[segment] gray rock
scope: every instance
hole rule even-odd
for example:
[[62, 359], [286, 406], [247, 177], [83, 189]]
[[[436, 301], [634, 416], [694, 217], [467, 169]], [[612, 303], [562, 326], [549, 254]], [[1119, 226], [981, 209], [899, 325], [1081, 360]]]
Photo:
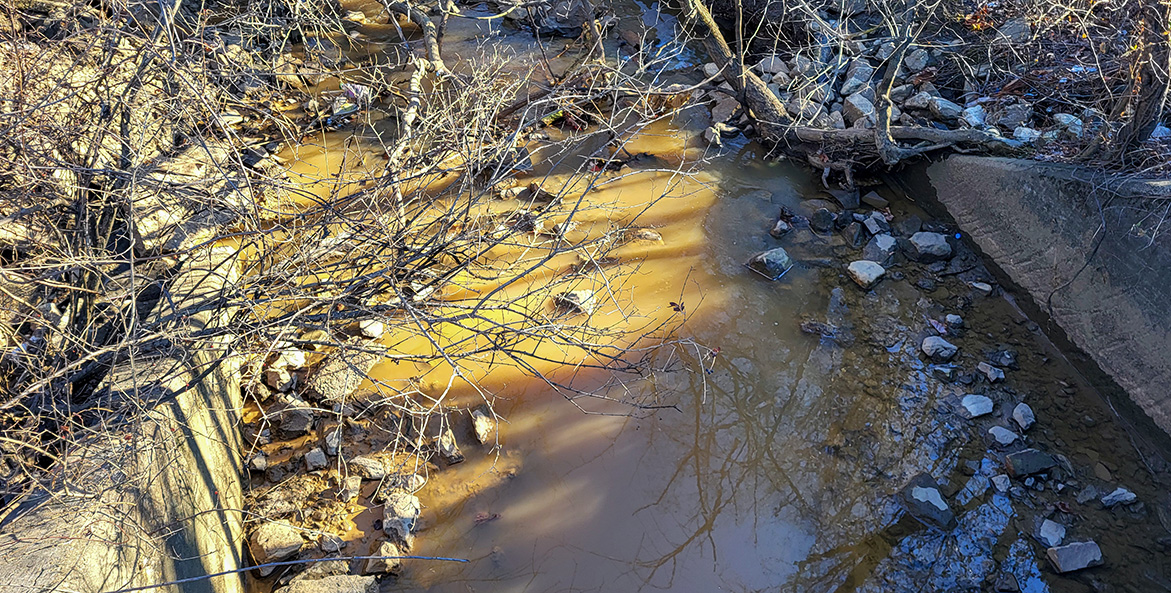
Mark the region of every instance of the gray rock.
[[314, 448], [305, 454], [305, 463], [308, 470], [312, 471], [328, 467], [328, 460], [324, 451], [320, 448]]
[[854, 282], [864, 289], [869, 289], [879, 282], [885, 274], [885, 269], [879, 264], [873, 261], [863, 260], [859, 260], [850, 263], [847, 268], [847, 273]]
[[929, 59], [929, 54], [924, 48], [917, 48], [905, 57], [904, 64], [908, 72], [918, 72], [923, 70], [927, 66]]
[[1015, 407], [1012, 413], [1013, 419], [1023, 432], [1027, 430], [1036, 422], [1034, 413], [1030, 406], [1022, 402]]
[[318, 540], [318, 545], [321, 550], [326, 553], [335, 553], [339, 552], [349, 544], [343, 538], [337, 535], [328, 533], [322, 533]]
[[776, 248], [771, 250], [758, 254], [749, 260], [747, 266], [772, 279], [777, 279], [790, 269], [795, 263], [783, 248]]
[[1022, 477], [1041, 472], [1057, 465], [1057, 460], [1049, 454], [1030, 448], [1007, 455], [1005, 459], [1009, 474], [1014, 477]]
[[342, 487], [339, 493], [339, 497], [343, 502], [348, 502], [356, 498], [360, 495], [362, 480], [362, 476], [350, 476], [343, 479]]
[[326, 454], [333, 456], [337, 456], [341, 445], [342, 428], [340, 425], [326, 431], [324, 442], [324, 447]]
[[1131, 491], [1123, 487], [1119, 487], [1100, 499], [1102, 504], [1106, 508], [1110, 508], [1120, 504], [1130, 504], [1137, 500], [1137, 495]]
[[1040, 526], [1038, 534], [1038, 540], [1047, 547], [1054, 547], [1059, 546], [1064, 539], [1066, 532], [1065, 526], [1049, 519], [1044, 519]]
[[958, 352], [958, 347], [948, 342], [941, 337], [937, 336], [929, 336], [922, 341], [921, 348], [922, 352], [933, 361], [941, 363], [950, 360]]
[[1050, 562], [1058, 573], [1067, 573], [1098, 565], [1103, 561], [1101, 551], [1096, 542], [1089, 541], [1085, 542], [1077, 542], [1062, 546], [1049, 548], [1046, 553]]
[[1005, 107], [998, 116], [995, 122], [998, 125], [1008, 130], [1014, 130], [1031, 122], [1033, 115], [1033, 111], [1030, 105], [1020, 103], [1016, 103]]
[[997, 41], [1012, 43], [1022, 43], [1030, 40], [1032, 33], [1029, 23], [1023, 18], [1014, 18], [1008, 20], [997, 29]]
[[985, 362], [980, 362], [977, 366], [977, 368], [987, 379], [991, 383], [995, 383], [1003, 381], [1005, 378], [1005, 374], [1003, 370]]
[[849, 124], [853, 125], [860, 120], [867, 120], [871, 122], [875, 121], [876, 110], [872, 102], [860, 93], [856, 93], [849, 96], [844, 100], [842, 113], [845, 119]]
[[713, 77], [717, 76], [720, 72], [720, 67], [714, 63], [707, 63], [703, 65], [703, 71], [706, 77]]
[[871, 191], [861, 197], [861, 202], [866, 204], [876, 209], [886, 209], [889, 205], [889, 201], [883, 198], [876, 192]]
[[949, 329], [960, 329], [964, 327], [964, 322], [962, 317], [956, 314], [947, 314], [945, 317], [945, 323]]
[[590, 315], [597, 309], [597, 300], [594, 291], [586, 289], [564, 292], [553, 296], [553, 302], [556, 309], [562, 313], [581, 314]]
[[829, 127], [833, 129], [845, 129], [847, 126], [844, 117], [840, 111], [833, 111], [828, 116]]
[[1099, 491], [1092, 485], [1088, 485], [1076, 495], [1076, 501], [1080, 504], [1084, 504], [1098, 497]]
[[767, 56], [758, 63], [758, 67], [762, 72], [774, 75], [779, 74], [789, 74], [789, 70], [784, 60], [778, 56], [772, 55], [774, 56]]
[[359, 322], [359, 331], [362, 336], [372, 339], [377, 339], [382, 337], [385, 332], [385, 324], [381, 321], [373, 319], [366, 319]]
[[720, 123], [728, 121], [741, 106], [735, 97], [720, 93], [715, 104], [711, 110], [711, 114], [713, 122]]
[[846, 210], [853, 210], [858, 208], [861, 204], [858, 189], [847, 190], [837, 189], [826, 189], [824, 193], [827, 193]]
[[386, 541], [381, 542], [373, 555], [382, 557], [384, 558], [372, 559], [367, 560], [362, 570], [363, 574], [370, 575], [396, 573], [400, 571], [402, 566], [402, 559], [397, 557], [406, 555], [405, 551], [401, 549], [399, 542]]
[[307, 382], [307, 386], [324, 400], [333, 403], [342, 401], [356, 390], [367, 377], [369, 372], [383, 357], [381, 353], [364, 351], [358, 348], [368, 348], [369, 344], [359, 338], [353, 338], [328, 355]]
[[954, 122], [963, 114], [964, 110], [961, 106], [949, 100], [938, 97], [933, 97], [929, 103], [929, 110], [938, 119], [945, 122]]
[[[249, 540], [249, 549], [258, 565], [280, 561], [288, 558], [299, 552], [304, 543], [300, 531], [290, 524], [282, 521], [265, 522], [254, 529]], [[275, 567], [260, 570], [261, 574], [267, 576]]]
[[378, 583], [376, 578], [372, 576], [342, 575], [331, 575], [319, 579], [307, 580], [296, 580], [276, 593], [378, 593]]
[[957, 524], [955, 515], [945, 500], [936, 481], [928, 474], [918, 474], [900, 491], [900, 501], [908, 513], [923, 524], [947, 530], [954, 528]]
[[253, 471], [264, 472], [268, 467], [268, 460], [266, 455], [261, 451], [256, 451], [247, 458], [246, 464], [249, 469]]
[[288, 396], [282, 403], [270, 410], [270, 414], [275, 413], [280, 418], [279, 425], [280, 432], [286, 436], [296, 436], [306, 433], [312, 428], [315, 418], [314, 411], [302, 400]]
[[1013, 132], [1013, 138], [1024, 143], [1034, 143], [1042, 137], [1042, 133], [1034, 129], [1024, 126], [1017, 126]]
[[865, 232], [862, 225], [857, 222], [851, 222], [841, 229], [840, 233], [847, 245], [853, 248], [857, 248], [865, 237]]
[[888, 234], [884, 233], [875, 236], [867, 243], [863, 250], [863, 259], [885, 265], [894, 254], [897, 244], [895, 238]]
[[1003, 493], [1008, 492], [1011, 486], [1011, 480], [1009, 476], [1005, 474], [999, 474], [991, 478], [992, 483], [998, 492]]
[[892, 102], [901, 104], [911, 97], [914, 92], [914, 87], [908, 83], [892, 88], [890, 94]]
[[411, 534], [421, 511], [421, 505], [419, 499], [409, 492], [402, 490], [393, 490], [386, 495], [384, 504], [383, 521], [383, 529], [387, 534], [398, 538], [400, 542], [410, 542]]
[[920, 231], [910, 237], [909, 242], [911, 248], [907, 256], [921, 263], [930, 263], [949, 259], [952, 255], [952, 249], [945, 236], [938, 233]]
[[810, 227], [815, 231], [824, 233], [833, 230], [835, 216], [827, 208], [818, 208], [810, 218]]
[[298, 369], [306, 366], [307, 360], [305, 352], [297, 348], [286, 342], [278, 343], [277, 348], [279, 348], [277, 356], [269, 366], [273, 368], [283, 368]]
[[1017, 441], [1019, 437], [1016, 433], [1006, 428], [998, 426], [994, 426], [987, 431], [995, 440], [999, 445], [1009, 445]]
[[305, 569], [292, 577], [291, 582], [309, 581], [320, 580], [331, 576], [346, 575], [350, 574], [351, 562], [347, 560], [338, 559], [336, 560], [331, 560], [308, 563]]
[[961, 405], [960, 414], [967, 419], [974, 419], [990, 413], [994, 410], [994, 405], [991, 399], [983, 395], [975, 394], [967, 394], [961, 400]]
[[872, 235], [876, 235], [884, 233], [889, 233], [891, 229], [889, 224], [882, 213], [875, 211], [869, 216], [863, 219], [863, 224]]
[[384, 478], [386, 474], [385, 468], [382, 462], [377, 459], [360, 456], [349, 460], [348, 467], [363, 479], [380, 480]]
[[904, 101], [903, 106], [906, 109], [924, 110], [928, 109], [934, 96], [926, 92], [918, 92]]
[[964, 109], [960, 116], [961, 121], [973, 128], [981, 128], [986, 125], [987, 115], [984, 106], [978, 105]]

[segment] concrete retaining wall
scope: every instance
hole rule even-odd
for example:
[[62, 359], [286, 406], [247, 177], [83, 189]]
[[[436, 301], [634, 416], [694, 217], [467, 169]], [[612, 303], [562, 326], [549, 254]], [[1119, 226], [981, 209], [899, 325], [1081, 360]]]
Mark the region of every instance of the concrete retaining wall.
[[[172, 348], [162, 354], [144, 355], [113, 368], [101, 391], [112, 401], [143, 402], [143, 409], [125, 424], [84, 437], [55, 469], [46, 490], [33, 495], [0, 526], [0, 592], [25, 593], [38, 591], [107, 592], [235, 570], [242, 565], [243, 524], [239, 424], [241, 402], [238, 361], [226, 355], [228, 340], [193, 342], [181, 341], [183, 333], [223, 322], [225, 311], [213, 309], [189, 315], [172, 334]], [[181, 317], [182, 313], [216, 298], [221, 287], [235, 277], [234, 250], [204, 249], [195, 252], [166, 290], [154, 316]], [[243, 593], [242, 578], [235, 574], [154, 589], [164, 593]]]
[[[936, 197], [960, 227], [1015, 285], [1029, 294], [1037, 308], [1057, 324], [1071, 343], [1084, 352], [1128, 394], [1131, 401], [1165, 433], [1171, 435], [1171, 218], [1162, 220], [1171, 205], [1171, 183], [1113, 179], [1075, 167], [1010, 159], [956, 155], [927, 167], [927, 176]], [[912, 195], [918, 189], [911, 179]]]

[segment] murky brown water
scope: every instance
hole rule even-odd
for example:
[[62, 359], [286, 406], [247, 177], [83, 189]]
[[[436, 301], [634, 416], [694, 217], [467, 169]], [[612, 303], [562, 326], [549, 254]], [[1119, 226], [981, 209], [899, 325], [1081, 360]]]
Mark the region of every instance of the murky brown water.
[[[582, 285], [611, 295], [591, 321], [601, 328], [675, 327], [682, 342], [658, 352], [646, 376], [621, 379], [577, 371], [574, 386], [613, 398], [567, 397], [507, 366], [468, 365], [482, 393], [450, 380], [451, 369], [379, 365], [369, 388], [415, 386], [454, 405], [471, 405], [488, 393], [503, 419], [497, 450], [464, 445], [465, 463], [432, 469], [421, 492], [426, 518], [414, 550], [416, 554], [467, 558], [468, 564], [413, 561], [383, 591], [912, 591], [989, 590], [1000, 573], [1012, 573], [1023, 591], [1153, 591], [1171, 588], [1166, 539], [1171, 521], [1168, 496], [1113, 415], [1035, 326], [1001, 296], [983, 297], [967, 284], [983, 270], [941, 274], [908, 262], [871, 292], [860, 291], [842, 273], [842, 264], [858, 257], [837, 234], [819, 235], [800, 229], [778, 241], [767, 234], [781, 207], [810, 214], [820, 183], [802, 168], [764, 161], [750, 143], [713, 153], [687, 177], [661, 169], [702, 155], [702, 110], [692, 109], [633, 138], [627, 148], [660, 157], [615, 174], [602, 174], [575, 221], [581, 238], [604, 233], [614, 218], [655, 229], [664, 240], [624, 245], [621, 264], [581, 278]], [[1039, 423], [1026, 434], [1028, 445], [1066, 455], [1071, 467], [1054, 471], [1038, 490], [995, 491], [988, 479], [1003, 472], [1001, 455], [984, 433], [993, 424], [1006, 425], [1013, 406], [1023, 400], [1035, 409]], [[969, 373], [994, 350], [1014, 350], [1020, 365], [1002, 384], [941, 382], [921, 359], [917, 346], [946, 313], [960, 313], [966, 322], [958, 365]], [[1041, 516], [1065, 523], [1068, 541], [1092, 539], [1101, 544], [1107, 565], [1066, 576], [1054, 575], [1032, 533]], [[951, 533], [919, 527], [903, 515], [893, 495], [920, 471], [936, 476], [961, 521]], [[289, 156], [298, 175], [333, 177], [340, 163], [341, 134]], [[742, 267], [751, 254], [780, 245], [804, 263], [777, 282], [769, 282]], [[350, 554], [362, 554], [375, 543], [370, 527], [378, 512], [366, 493], [351, 505]], [[1142, 505], [1107, 510], [1075, 498], [1089, 484], [1107, 492], [1119, 484], [1135, 491]], [[992, 417], [968, 422], [955, 413], [957, 398], [966, 393], [985, 393], [998, 404]], [[563, 379], [582, 352], [531, 344], [547, 361], [540, 369]], [[809, 318], [839, 327], [836, 339], [803, 334], [798, 325]], [[577, 261], [566, 254], [529, 278], [538, 285]], [[896, 223], [922, 210], [880, 187], [891, 200]], [[581, 183], [567, 171], [553, 170], [544, 187]], [[520, 298], [532, 287], [522, 282], [500, 292], [498, 299]], [[520, 259], [542, 248], [535, 244], [499, 256]], [[447, 44], [459, 55], [457, 40], [472, 33], [457, 26]], [[427, 350], [429, 343], [397, 344], [398, 351]], [[670, 407], [632, 410], [630, 401]], [[930, 292], [916, 284], [924, 277], [937, 285]], [[507, 39], [514, 49], [526, 43], [516, 35]], [[354, 454], [379, 446], [374, 437]]]

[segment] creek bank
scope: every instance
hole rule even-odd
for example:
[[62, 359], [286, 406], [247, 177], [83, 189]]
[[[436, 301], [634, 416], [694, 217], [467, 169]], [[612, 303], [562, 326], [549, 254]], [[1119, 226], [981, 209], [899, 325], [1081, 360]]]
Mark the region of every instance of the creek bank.
[[[1118, 520], [1134, 530], [1169, 501], [1154, 490], [1138, 496], [1132, 486], [1071, 447], [1071, 443], [1051, 430], [1045, 422], [1066, 423], [1066, 419], [1038, 417], [1033, 406], [1050, 406], [1028, 367], [1049, 362], [1048, 355], [1022, 363], [1018, 343], [998, 341], [982, 327], [978, 332], [964, 321], [977, 309], [991, 308], [1009, 289], [999, 285], [959, 229], [950, 223], [904, 214], [908, 208], [902, 196], [864, 203], [846, 196], [831, 203], [818, 196], [807, 196], [800, 210], [815, 214], [826, 209], [847, 224], [814, 227], [814, 218], [783, 210], [778, 216], [793, 228], [773, 238], [779, 246], [750, 258], [749, 267], [784, 254], [785, 268], [813, 266], [839, 278], [835, 293], [846, 288], [862, 302], [877, 305], [886, 293], [907, 290], [934, 312], [923, 320], [913, 348], [920, 357], [927, 383], [946, 395], [939, 412], [946, 431], [982, 437], [971, 438], [967, 455], [975, 457], [952, 471], [919, 474], [906, 481], [896, 497], [907, 516], [946, 538], [971, 539], [992, 529], [997, 534], [1014, 523], [1034, 537], [1015, 542], [1008, 557], [994, 539], [985, 541], [989, 562], [980, 565], [976, 579], [1009, 583], [1037, 577], [1021, 567], [1025, 558], [1031, 567], [1047, 566], [1049, 575], [1078, 575], [1088, 568], [1130, 560], [1117, 557], [1117, 541], [1100, 545], [1101, 540], [1116, 538], [1113, 523]], [[891, 236], [895, 245], [885, 262], [883, 282], [865, 282], [861, 272], [879, 264], [855, 259], [876, 237]], [[876, 567], [877, 574], [897, 582], [915, 582], [915, 570], [894, 554]], [[809, 319], [801, 321], [801, 331], [834, 339], [838, 324]], [[995, 525], [983, 515], [990, 506], [1009, 519]], [[1152, 540], [1166, 541], [1171, 525], [1154, 526]], [[970, 550], [938, 562], [968, 563]], [[931, 583], [963, 584], [934, 574]], [[1039, 333], [1037, 325], [1022, 319], [1016, 323]], [[762, 274], [774, 282], [785, 283], [788, 278]], [[892, 352], [906, 342], [892, 339]], [[850, 229], [857, 220], [874, 222]], [[760, 226], [775, 229], [773, 220]], [[1141, 480], [1149, 488], [1149, 475]]]
[[[921, 167], [902, 177], [914, 193], [931, 194], [1013, 285], [1029, 297], [1022, 303], [1053, 321], [1067, 339], [1109, 377], [1090, 377], [1108, 391], [1111, 379], [1126, 393], [1116, 400], [1125, 414], [1166, 448], [1171, 427], [1171, 368], [1171, 319], [1165, 313], [1171, 309], [1171, 238], [1159, 228], [1159, 213], [1171, 191], [1169, 182], [1113, 178], [1071, 166], [1019, 160], [956, 155], [925, 168], [930, 187], [913, 179]], [[1146, 430], [1152, 424], [1160, 431]]]

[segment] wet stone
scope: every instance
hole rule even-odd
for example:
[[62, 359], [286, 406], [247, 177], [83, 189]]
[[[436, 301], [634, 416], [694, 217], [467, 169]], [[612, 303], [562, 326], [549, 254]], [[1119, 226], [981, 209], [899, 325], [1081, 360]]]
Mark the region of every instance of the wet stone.
[[937, 283], [933, 280], [929, 278], [921, 278], [915, 282], [915, 286], [928, 293], [936, 291], [938, 287]]
[[440, 434], [436, 445], [441, 458], [449, 465], [457, 464], [462, 462], [466, 459], [459, 448], [454, 434], [450, 428], [445, 428]]
[[1018, 478], [1041, 472], [1057, 465], [1057, 460], [1049, 454], [1031, 448], [1006, 455], [1006, 465], [1011, 475]]
[[896, 249], [897, 242], [893, 236], [884, 233], [884, 234], [875, 235], [866, 245], [863, 250], [863, 259], [875, 262], [881, 264], [886, 264], [893, 255]]
[[834, 226], [834, 222], [835, 218], [832, 212], [825, 208], [820, 208], [814, 212], [810, 218], [810, 225], [812, 229], [818, 232], [825, 233], [831, 231]]
[[999, 445], [1006, 446], [1015, 442], [1019, 439], [1018, 435], [1010, 430], [999, 426], [993, 426], [988, 432]]
[[940, 380], [947, 382], [951, 382], [956, 379], [958, 372], [954, 366], [948, 365], [933, 365], [930, 367], [933, 376]]
[[1137, 495], [1133, 492], [1123, 487], [1119, 487], [1100, 499], [1104, 508], [1111, 508], [1120, 504], [1130, 504], [1137, 500]]
[[857, 189], [848, 190], [828, 189], [824, 191], [832, 196], [844, 209], [849, 210], [857, 209], [860, 205], [859, 193]]
[[884, 209], [889, 206], [889, 202], [880, 196], [877, 192], [871, 191], [861, 197], [861, 202], [874, 208], [879, 209]]
[[380, 460], [362, 456], [351, 459], [348, 463], [349, 469], [364, 479], [380, 480], [384, 478], [386, 474], [385, 468], [383, 464]]
[[372, 555], [383, 557], [381, 558], [374, 558], [367, 560], [362, 570], [363, 574], [370, 575], [396, 573], [402, 568], [402, 560], [394, 557], [405, 555], [405, 551], [401, 549], [400, 544], [396, 542], [388, 541], [382, 541]]
[[1084, 504], [1098, 497], [1099, 492], [1093, 485], [1089, 485], [1078, 493], [1075, 499], [1080, 504]]
[[328, 533], [323, 533], [319, 538], [318, 545], [321, 550], [326, 553], [334, 553], [339, 552], [347, 546], [347, 542], [341, 537], [337, 535]]
[[993, 288], [991, 285], [983, 282], [973, 282], [969, 284], [975, 291], [985, 296], [991, 295]]
[[1036, 422], [1034, 413], [1030, 406], [1022, 402], [1015, 407], [1012, 413], [1013, 419], [1023, 432], [1027, 430]]
[[1059, 546], [1064, 539], [1066, 532], [1065, 526], [1049, 519], [1044, 519], [1041, 523], [1038, 532], [1038, 540], [1047, 547], [1054, 547]]
[[943, 234], [921, 231], [911, 236], [909, 242], [911, 248], [908, 257], [921, 263], [931, 263], [949, 259], [952, 255], [952, 249]]
[[972, 419], [980, 417], [993, 412], [994, 405], [991, 399], [983, 395], [975, 394], [969, 394], [962, 397], [961, 404], [960, 415], [968, 419]]
[[1089, 541], [1085, 542], [1077, 542], [1062, 546], [1049, 548], [1046, 553], [1050, 562], [1058, 573], [1067, 573], [1098, 565], [1103, 561], [1101, 551], [1096, 542]]
[[792, 231], [794, 227], [785, 220], [777, 220], [773, 227], [770, 231], [770, 235], [775, 238], [779, 238]]
[[404, 490], [395, 490], [388, 493], [385, 497], [383, 519], [383, 529], [386, 534], [396, 537], [402, 542], [410, 541], [411, 534], [421, 511], [421, 504], [417, 497]]
[[878, 283], [886, 273], [885, 269], [875, 261], [859, 260], [850, 263], [847, 268], [847, 272], [851, 279], [860, 287], [868, 290]]
[[904, 219], [897, 224], [897, 226], [902, 235], [909, 237], [919, 232], [922, 228], [922, 220], [917, 216], [913, 215]]
[[982, 362], [977, 365], [977, 369], [985, 376], [990, 383], [995, 383], [1004, 381], [1005, 377], [1004, 371], [985, 362]]
[[862, 222], [863, 226], [873, 235], [877, 235], [885, 233], [889, 233], [891, 229], [889, 224], [880, 212], [874, 212], [869, 216], [865, 217]]
[[945, 323], [947, 327], [954, 330], [956, 329], [960, 329], [964, 327], [964, 322], [962, 317], [958, 315], [954, 314], [948, 314], [945, 318]]
[[1015, 576], [1011, 572], [1006, 572], [1000, 574], [997, 578], [994, 585], [994, 590], [998, 593], [1018, 593], [1020, 589], [1018, 582]]
[[857, 248], [861, 243], [865, 237], [865, 232], [861, 224], [857, 222], [852, 222], [844, 227], [841, 231], [841, 234], [849, 247]]
[[901, 502], [908, 513], [923, 524], [944, 529], [950, 529], [956, 526], [956, 517], [944, 499], [938, 483], [928, 474], [918, 474], [903, 489], [900, 493]]
[[921, 348], [922, 352], [928, 357], [934, 361], [940, 363], [949, 361], [958, 352], [958, 347], [937, 336], [929, 336], [922, 341]]
[[376, 578], [372, 576], [344, 575], [334, 575], [316, 579], [298, 580], [279, 590], [279, 593], [378, 593], [378, 583]]
[[777, 248], [756, 255], [749, 261], [747, 265], [754, 270], [772, 279], [777, 279], [786, 272], [794, 265], [794, 261], [783, 248]]

